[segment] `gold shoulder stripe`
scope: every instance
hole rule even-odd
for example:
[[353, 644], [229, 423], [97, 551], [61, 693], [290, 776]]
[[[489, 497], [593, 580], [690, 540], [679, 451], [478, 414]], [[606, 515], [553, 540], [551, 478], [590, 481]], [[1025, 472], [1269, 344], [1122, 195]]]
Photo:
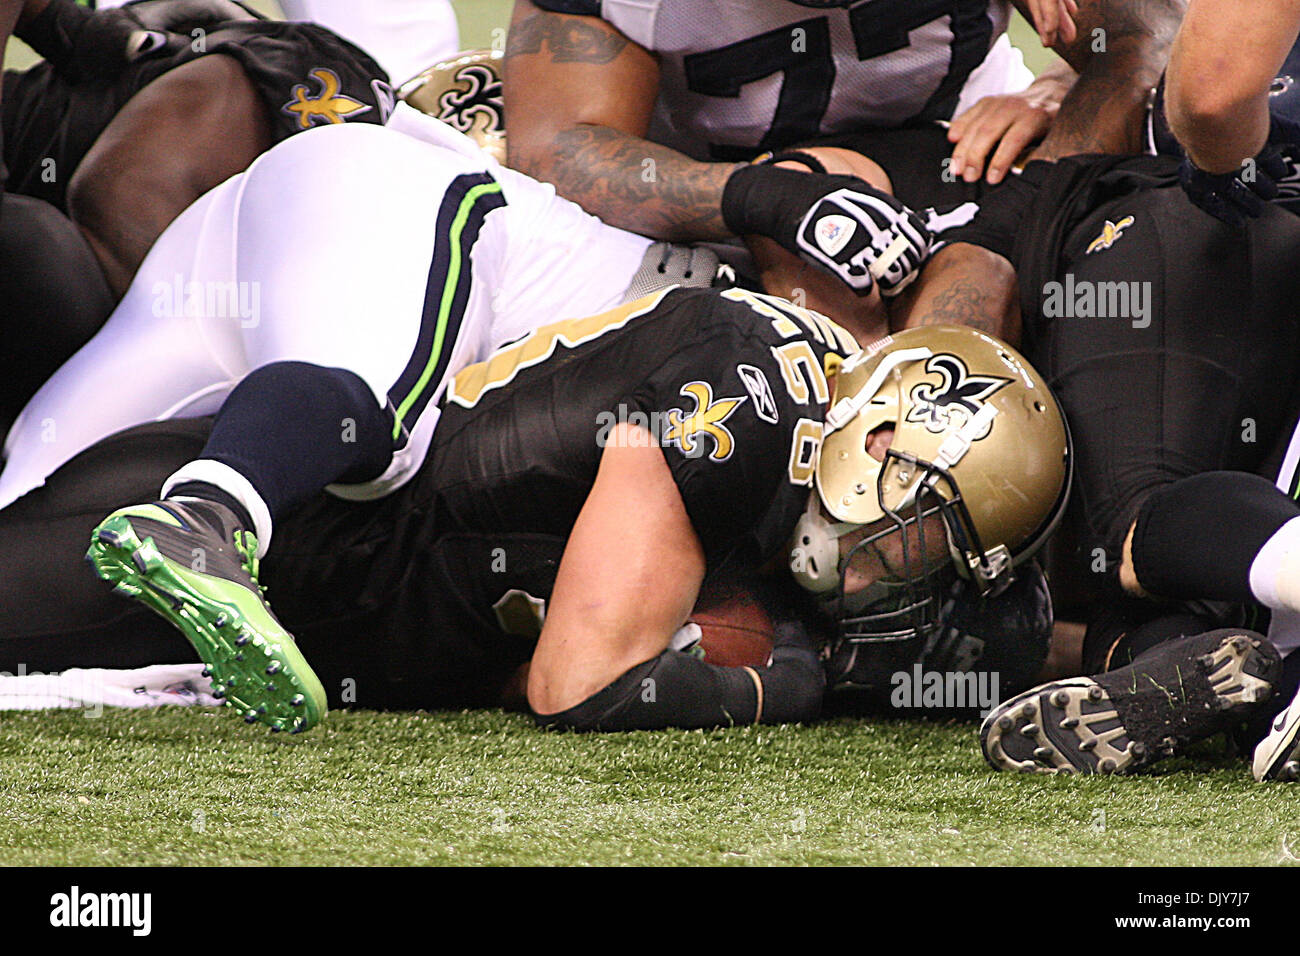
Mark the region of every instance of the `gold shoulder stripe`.
[[497, 351], [485, 361], [468, 366], [454, 377], [448, 391], [448, 400], [467, 408], [473, 407], [486, 393], [509, 383], [523, 370], [547, 360], [559, 345], [575, 348], [622, 327], [656, 308], [667, 293], [677, 286], [673, 286], [596, 315], [574, 319], [567, 319], [538, 328], [520, 340]]

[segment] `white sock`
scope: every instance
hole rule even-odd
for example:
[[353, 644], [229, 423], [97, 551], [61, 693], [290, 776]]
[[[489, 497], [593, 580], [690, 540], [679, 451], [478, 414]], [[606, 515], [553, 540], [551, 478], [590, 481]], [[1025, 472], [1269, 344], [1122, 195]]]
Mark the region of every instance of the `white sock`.
[[187, 464], [167, 479], [162, 488], [162, 496], [167, 497], [173, 488], [191, 482], [203, 482], [216, 486], [237, 500], [244, 508], [252, 520], [258, 544], [257, 555], [259, 559], [266, 555], [272, 535], [272, 521], [268, 506], [246, 477], [229, 466], [216, 461], [200, 459]]
[[1300, 516], [1288, 521], [1267, 540], [1252, 562], [1249, 577], [1250, 589], [1258, 601], [1271, 609], [1300, 612]]

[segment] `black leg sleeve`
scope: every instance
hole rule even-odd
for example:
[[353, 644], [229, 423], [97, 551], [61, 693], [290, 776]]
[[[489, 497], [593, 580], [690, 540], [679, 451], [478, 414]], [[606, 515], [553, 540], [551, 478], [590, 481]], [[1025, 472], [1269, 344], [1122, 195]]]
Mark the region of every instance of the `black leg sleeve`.
[[1140, 585], [1149, 592], [1164, 598], [1224, 600], [1245, 603], [1255, 600], [1250, 588], [1251, 565], [1262, 547], [1277, 530], [1300, 513], [1300, 507], [1264, 478], [1242, 472], [1210, 472], [1179, 480], [1150, 494], [1139, 509], [1132, 541], [1133, 567]]

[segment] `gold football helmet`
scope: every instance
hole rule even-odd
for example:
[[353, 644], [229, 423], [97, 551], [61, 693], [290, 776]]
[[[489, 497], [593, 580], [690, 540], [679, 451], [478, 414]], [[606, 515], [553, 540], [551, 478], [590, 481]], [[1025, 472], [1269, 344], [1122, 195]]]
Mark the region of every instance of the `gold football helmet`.
[[[790, 565], [799, 583], [831, 605], [844, 641], [917, 640], [936, 625], [939, 603], [935, 592], [951, 584], [951, 566], [984, 597], [1002, 592], [1014, 578], [1014, 567], [1032, 557], [1058, 523], [1068, 498], [1072, 461], [1068, 431], [1057, 402], [1038, 373], [1010, 345], [965, 326], [935, 326], [909, 330], [881, 340], [846, 360], [836, 375], [808, 510], [795, 529]], [[857, 551], [878, 546], [890, 534], [902, 552], [901, 568], [857, 594], [845, 596], [845, 571]], [[935, 561], [925, 543], [926, 519], [940, 515], [950, 561]], [[879, 460], [867, 451], [876, 435], [892, 430], [892, 439]], [[838, 538], [869, 525], [868, 532], [842, 557]], [[935, 543], [936, 522], [931, 521], [931, 544]]]
[[504, 164], [506, 159], [505, 130], [501, 75], [502, 52], [493, 50], [475, 50], [461, 53], [450, 59], [439, 62], [402, 85], [398, 92], [399, 97], [413, 107], [448, 124], [469, 136], [500, 163]]

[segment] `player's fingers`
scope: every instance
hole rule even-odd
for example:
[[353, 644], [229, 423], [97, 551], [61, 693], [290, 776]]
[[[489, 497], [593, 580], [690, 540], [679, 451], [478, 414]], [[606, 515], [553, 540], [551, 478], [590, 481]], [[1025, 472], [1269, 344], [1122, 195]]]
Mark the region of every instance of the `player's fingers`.
[[959, 142], [966, 132], [981, 106], [978, 100], [975, 105], [949, 122], [947, 134], [948, 141], [955, 143]]
[[990, 184], [997, 184], [1003, 180], [1019, 155], [1032, 143], [1043, 135], [1040, 127], [1036, 124], [1028, 122], [1019, 122], [1012, 125], [1002, 137], [989, 163], [986, 178]]
[[953, 175], [961, 175], [966, 182], [972, 183], [977, 181], [983, 173], [985, 161], [991, 149], [1005, 134], [1012, 123], [1002, 111], [995, 111], [967, 133], [954, 152], [954, 165], [960, 151], [962, 172]]
[[1074, 19], [1078, 12], [1078, 6], [1075, 0], [1061, 0], [1061, 14], [1059, 22], [1058, 37], [1063, 44], [1072, 44], [1078, 37], [1077, 25]]
[[1029, 0], [1029, 6], [1034, 26], [1038, 33], [1042, 44], [1046, 47], [1052, 46], [1056, 39], [1061, 0]]
[[955, 145], [949, 161], [949, 171], [953, 176], [960, 177], [963, 173], [966, 160], [965, 151], [961, 145], [963, 140], [969, 135], [971, 129], [980, 122], [987, 109], [985, 100], [981, 99], [950, 123], [947, 140]]

